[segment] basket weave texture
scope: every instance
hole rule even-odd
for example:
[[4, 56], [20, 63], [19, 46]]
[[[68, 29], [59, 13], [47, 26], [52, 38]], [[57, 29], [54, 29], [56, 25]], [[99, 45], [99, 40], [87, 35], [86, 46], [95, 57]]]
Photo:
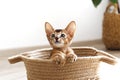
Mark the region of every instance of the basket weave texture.
[[27, 73], [27, 76], [28, 80], [100, 80], [98, 73], [99, 66], [100, 62], [105, 62], [109, 64], [115, 64], [117, 58], [107, 53], [97, 50], [93, 48], [73, 48], [74, 52], [78, 55], [78, 58], [76, 62], [72, 63], [67, 63], [63, 66], [60, 66], [56, 64], [52, 63], [52, 62], [49, 58], [51, 50], [52, 49], [45, 49], [39, 50], [28, 52], [23, 53], [19, 55], [11, 57], [8, 59], [10, 63], [15, 63], [21, 61], [23, 61], [25, 65]]
[[[106, 9], [105, 13], [104, 13], [103, 28], [103, 41], [107, 49], [111, 49], [112, 50], [116, 49], [120, 49], [120, 14], [116, 14], [116, 10], [118, 13], [118, 4], [109, 4], [107, 8]], [[115, 6], [115, 8], [113, 12], [111, 13], [107, 12], [111, 5]]]

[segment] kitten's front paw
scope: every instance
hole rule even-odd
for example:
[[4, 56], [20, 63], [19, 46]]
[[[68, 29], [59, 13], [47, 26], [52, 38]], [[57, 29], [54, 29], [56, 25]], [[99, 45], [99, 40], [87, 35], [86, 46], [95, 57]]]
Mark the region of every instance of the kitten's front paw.
[[60, 65], [64, 65], [66, 60], [65, 59], [65, 58], [59, 55], [55, 55], [57, 56], [52, 57], [53, 62], [56, 64]]
[[75, 54], [68, 54], [67, 57], [67, 62], [75, 62], [77, 59], [77, 55]]

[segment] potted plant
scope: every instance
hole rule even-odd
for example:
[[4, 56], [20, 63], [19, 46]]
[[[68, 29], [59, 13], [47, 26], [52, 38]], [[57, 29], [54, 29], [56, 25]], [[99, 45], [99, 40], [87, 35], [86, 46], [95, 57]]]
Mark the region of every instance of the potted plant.
[[[100, 4], [102, 0], [92, 0], [93, 3], [96, 8], [99, 4]], [[110, 0], [110, 2], [114, 3], [118, 3], [118, 0]]]
[[[102, 39], [104, 43], [106, 48], [110, 50], [120, 50], [120, 17], [118, 4], [118, 0], [109, 0], [110, 2], [108, 5], [104, 14], [103, 23], [103, 24]], [[99, 4], [100, 4], [102, 0], [92, 0], [93, 3], [96, 8]]]

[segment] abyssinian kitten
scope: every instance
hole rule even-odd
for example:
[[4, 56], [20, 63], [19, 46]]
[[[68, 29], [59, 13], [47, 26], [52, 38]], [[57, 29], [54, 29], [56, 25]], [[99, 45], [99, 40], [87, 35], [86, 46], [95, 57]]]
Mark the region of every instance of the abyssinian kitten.
[[45, 25], [45, 29], [47, 37], [48, 40], [53, 49], [51, 53], [50, 60], [51, 58], [53, 62], [57, 64], [63, 65], [67, 62], [72, 62], [76, 61], [77, 57], [77, 56], [71, 48], [69, 47], [71, 43], [71, 41], [74, 35], [76, 29], [76, 25], [74, 21], [71, 21], [65, 29], [57, 29], [55, 30], [50, 23], [46, 22]]

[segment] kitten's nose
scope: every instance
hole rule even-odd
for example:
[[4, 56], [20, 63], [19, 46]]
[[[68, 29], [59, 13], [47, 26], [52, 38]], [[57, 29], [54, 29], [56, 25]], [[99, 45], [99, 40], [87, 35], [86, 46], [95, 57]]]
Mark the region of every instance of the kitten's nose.
[[59, 38], [57, 37], [55, 37], [55, 39], [57, 42]]

